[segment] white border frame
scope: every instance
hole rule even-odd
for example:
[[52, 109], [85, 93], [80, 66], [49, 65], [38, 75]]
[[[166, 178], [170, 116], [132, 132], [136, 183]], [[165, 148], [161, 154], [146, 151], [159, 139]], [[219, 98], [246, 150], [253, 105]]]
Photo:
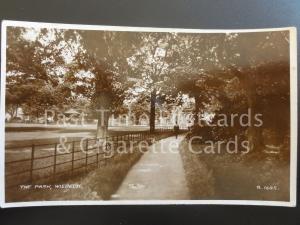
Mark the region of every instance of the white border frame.
[[[209, 205], [213, 204], [222, 205], [249, 205], [272, 206], [283, 206], [296, 207], [297, 172], [297, 105], [298, 107], [297, 95], [297, 36], [295, 27], [258, 29], [217, 30], [213, 29], [208, 30], [198, 29], [159, 28], [147, 27], [135, 27], [113, 26], [82, 25], [72, 24], [44, 23], [36, 22], [12, 21], [4, 20], [2, 22], [1, 49], [1, 94], [0, 123], [0, 191], [0, 207], [7, 207], [40, 206], [89, 205], [174, 205], [186, 205], [205, 204]], [[242, 33], [249, 32], [286, 31], [288, 30], [290, 34], [290, 108], [291, 117], [290, 120], [291, 145], [290, 164], [290, 201], [268, 201], [246, 200], [109, 200], [89, 201], [85, 200], [77, 201], [70, 200], [62, 201], [42, 201], [22, 202], [6, 203], [5, 200], [5, 118], [5, 103], [6, 71], [6, 31], [8, 26], [25, 27], [46, 28], [92, 30], [121, 31], [148, 32], [169, 32], [192, 33], [229, 33], [238, 32]]]

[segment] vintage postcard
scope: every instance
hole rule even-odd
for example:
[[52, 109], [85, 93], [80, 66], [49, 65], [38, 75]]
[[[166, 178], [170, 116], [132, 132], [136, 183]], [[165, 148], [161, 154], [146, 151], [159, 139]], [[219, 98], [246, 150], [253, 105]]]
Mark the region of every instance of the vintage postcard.
[[1, 58], [1, 207], [56, 205], [129, 204], [226, 204], [296, 206], [297, 133], [297, 63], [296, 28], [286, 28], [243, 30], [204, 30], [76, 25], [7, 21], [2, 21]]

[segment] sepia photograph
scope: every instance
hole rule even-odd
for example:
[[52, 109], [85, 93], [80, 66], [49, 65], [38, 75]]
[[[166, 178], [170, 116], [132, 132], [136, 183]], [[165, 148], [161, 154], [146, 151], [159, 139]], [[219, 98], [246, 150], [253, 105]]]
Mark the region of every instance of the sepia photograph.
[[210, 30], [76, 25], [7, 21], [2, 23], [1, 60], [1, 175], [1, 207], [41, 205], [121, 204], [226, 204], [296, 206], [297, 134], [297, 41], [295, 28], [284, 28], [245, 30]]

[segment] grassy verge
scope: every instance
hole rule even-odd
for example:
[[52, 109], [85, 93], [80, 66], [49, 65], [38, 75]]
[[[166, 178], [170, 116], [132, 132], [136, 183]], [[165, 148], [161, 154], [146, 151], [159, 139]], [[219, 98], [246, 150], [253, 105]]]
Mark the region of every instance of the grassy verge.
[[196, 154], [194, 154], [188, 150], [188, 144], [186, 140], [181, 142], [179, 147], [181, 156], [183, 163], [184, 168], [188, 187], [190, 193], [191, 199], [195, 200], [206, 199], [210, 199], [214, 196], [215, 192], [214, 187], [214, 179], [212, 175], [212, 170], [209, 169], [206, 164], [201, 162]]
[[[209, 197], [209, 199], [245, 200], [261, 200], [284, 201], [289, 201], [289, 164], [286, 162], [278, 161], [274, 156], [264, 155], [261, 154], [255, 157], [250, 153], [246, 155], [236, 154], [229, 154], [223, 151], [219, 154], [194, 154], [188, 150], [188, 146], [186, 142], [181, 145], [181, 152], [192, 199], [203, 199]], [[197, 144], [193, 144], [193, 149], [196, 151], [205, 147], [205, 145]]]

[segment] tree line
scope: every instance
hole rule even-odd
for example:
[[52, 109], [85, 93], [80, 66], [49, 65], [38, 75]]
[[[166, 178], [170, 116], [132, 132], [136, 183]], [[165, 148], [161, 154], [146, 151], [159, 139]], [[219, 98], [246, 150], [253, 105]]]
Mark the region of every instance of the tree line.
[[[106, 136], [109, 116], [112, 112], [117, 113], [128, 112], [128, 106], [138, 113], [146, 112], [149, 116], [150, 131], [154, 133], [157, 107], [183, 104], [183, 95], [194, 100], [194, 125], [192, 132], [196, 134], [200, 133], [218, 139], [230, 138], [230, 134], [238, 133], [251, 141], [254, 149], [259, 149], [263, 144], [263, 132], [267, 130], [277, 136], [276, 141], [283, 143], [289, 130], [289, 37], [286, 31], [245, 33], [205, 33], [201, 34], [183, 33], [103, 31], [22, 28], [23, 27], [8, 27], [7, 33], [6, 111], [13, 116], [20, 106], [27, 114], [40, 117], [46, 109], [61, 108], [68, 106], [86, 107], [98, 120], [97, 137]], [[263, 113], [263, 126], [259, 127], [251, 126], [247, 128], [238, 125], [228, 128], [205, 128], [197, 126], [202, 114], [208, 112], [215, 115], [213, 120], [217, 120], [219, 114], [246, 113], [249, 108], [254, 113]], [[282, 115], [280, 121], [277, 115]]]

